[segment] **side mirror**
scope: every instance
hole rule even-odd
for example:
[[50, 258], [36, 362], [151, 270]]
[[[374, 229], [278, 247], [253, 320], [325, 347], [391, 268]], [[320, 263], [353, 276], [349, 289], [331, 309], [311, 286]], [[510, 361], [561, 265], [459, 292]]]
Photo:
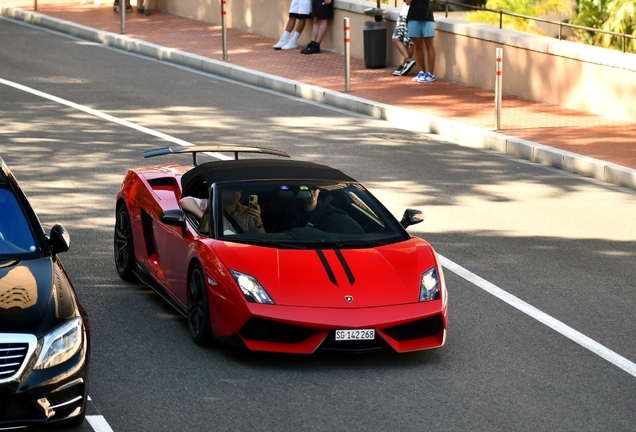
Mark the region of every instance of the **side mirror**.
[[159, 221], [167, 225], [179, 227], [182, 229], [182, 233], [185, 237], [186, 233], [186, 227], [185, 216], [184, 212], [180, 209], [175, 209], [173, 210], [166, 210], [160, 213], [158, 217]]
[[67, 252], [70, 247], [70, 237], [68, 233], [62, 225], [57, 224], [52, 227], [50, 235], [49, 242], [51, 248], [54, 255], [60, 253]]
[[423, 213], [419, 210], [415, 209], [406, 209], [404, 213], [403, 217], [400, 223], [405, 229], [411, 225], [414, 225], [424, 221], [424, 217]]

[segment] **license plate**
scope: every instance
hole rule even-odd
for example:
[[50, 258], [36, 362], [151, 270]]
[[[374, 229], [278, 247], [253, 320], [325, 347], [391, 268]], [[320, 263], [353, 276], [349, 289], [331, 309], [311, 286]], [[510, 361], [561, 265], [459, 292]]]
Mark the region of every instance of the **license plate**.
[[354, 340], [373, 340], [375, 337], [375, 329], [355, 329], [351, 330], [335, 330], [335, 341]]

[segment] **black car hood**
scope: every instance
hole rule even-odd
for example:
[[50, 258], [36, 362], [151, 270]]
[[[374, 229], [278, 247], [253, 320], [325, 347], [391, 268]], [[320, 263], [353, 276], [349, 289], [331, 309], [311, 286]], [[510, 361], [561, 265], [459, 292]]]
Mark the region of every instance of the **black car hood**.
[[10, 333], [29, 333], [34, 334], [38, 337], [50, 330], [56, 324], [77, 315], [77, 305], [65, 273], [60, 264], [48, 257], [38, 259], [22, 261], [0, 261], [0, 331]]

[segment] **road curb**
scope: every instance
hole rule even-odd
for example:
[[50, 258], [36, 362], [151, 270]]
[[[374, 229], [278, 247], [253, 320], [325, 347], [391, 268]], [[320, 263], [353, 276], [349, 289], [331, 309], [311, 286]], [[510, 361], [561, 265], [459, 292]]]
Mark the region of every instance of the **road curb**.
[[0, 4], [0, 16], [42, 27], [115, 48], [217, 75], [229, 79], [346, 110], [389, 122], [397, 126], [412, 129], [415, 124], [419, 132], [439, 135], [463, 145], [491, 150], [620, 186], [636, 190], [636, 170], [530, 141], [453, 121], [365, 99], [253, 70], [224, 62], [135, 39], [122, 35], [95, 29], [38, 13]]

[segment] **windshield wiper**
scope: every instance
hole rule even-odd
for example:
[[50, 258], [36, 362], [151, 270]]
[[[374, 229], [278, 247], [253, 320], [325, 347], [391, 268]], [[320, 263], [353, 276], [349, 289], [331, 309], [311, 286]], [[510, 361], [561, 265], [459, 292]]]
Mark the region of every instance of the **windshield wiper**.
[[351, 240], [339, 240], [325, 241], [320, 243], [328, 244], [332, 244], [338, 247], [366, 247], [383, 246], [389, 243], [381, 241], [375, 240], [371, 240], [353, 239]]
[[284, 240], [280, 240], [258, 239], [252, 238], [248, 239], [244, 238], [234, 240], [226, 237], [222, 240], [229, 241], [233, 241], [238, 243], [242, 243], [258, 245], [263, 245], [267, 246], [276, 247], [288, 249], [307, 249], [306, 242], [300, 242], [292, 240], [290, 241]]

